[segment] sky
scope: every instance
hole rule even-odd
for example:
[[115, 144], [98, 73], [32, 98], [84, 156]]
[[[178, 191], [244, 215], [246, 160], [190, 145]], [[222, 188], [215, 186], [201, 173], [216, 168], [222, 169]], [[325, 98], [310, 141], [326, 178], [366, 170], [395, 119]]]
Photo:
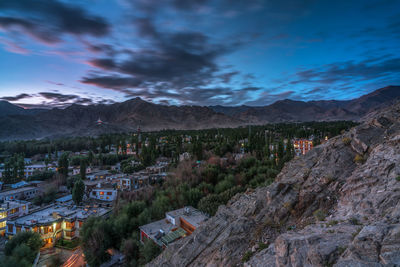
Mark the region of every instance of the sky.
[[0, 99], [28, 108], [41, 107], [64, 107], [73, 103], [85, 105], [92, 104], [109, 104], [137, 97], [154, 103], [170, 105], [223, 105], [227, 106], [246, 105], [256, 106], [267, 105], [282, 99], [303, 100], [343, 100], [352, 99], [386, 86], [400, 84], [400, 0], [392, 0], [329, 1], [321, 0], [99, 0], [0, 0]]

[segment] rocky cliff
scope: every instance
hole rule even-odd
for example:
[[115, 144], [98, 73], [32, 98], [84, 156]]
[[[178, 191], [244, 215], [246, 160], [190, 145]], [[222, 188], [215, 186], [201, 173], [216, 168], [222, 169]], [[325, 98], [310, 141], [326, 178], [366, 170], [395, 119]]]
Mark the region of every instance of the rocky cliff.
[[367, 116], [364, 123], [314, 149], [305, 156], [297, 158], [286, 164], [274, 183], [267, 187], [250, 190], [243, 194], [238, 194], [225, 206], [220, 206], [217, 213], [191, 235], [175, 243], [166, 249], [150, 266], [327, 266], [400, 266], [400, 102], [390, 107]]

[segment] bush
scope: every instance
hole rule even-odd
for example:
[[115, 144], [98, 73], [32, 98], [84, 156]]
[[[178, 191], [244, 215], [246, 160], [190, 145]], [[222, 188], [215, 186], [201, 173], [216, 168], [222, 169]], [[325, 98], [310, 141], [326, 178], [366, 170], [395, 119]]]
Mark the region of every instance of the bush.
[[248, 251], [243, 255], [242, 260], [242, 262], [246, 262], [250, 260], [250, 259], [253, 255], [253, 252], [252, 251]]
[[316, 220], [320, 221], [324, 221], [326, 216], [327, 216], [325, 211], [324, 211], [320, 209], [319, 209], [315, 211], [314, 212], [313, 214], [316, 219]]
[[362, 155], [358, 154], [357, 154], [354, 159], [354, 162], [358, 163], [362, 163], [360, 164], [364, 163], [364, 157]]
[[396, 181], [400, 181], [400, 176], [398, 176], [397, 178], [396, 176]]
[[13, 262], [17, 263], [12, 266], [26, 266], [27, 263], [31, 265], [35, 258], [37, 253], [44, 243], [41, 239], [39, 234], [33, 232], [27, 231], [25, 232], [21, 232], [15, 235], [11, 240], [6, 243], [4, 252], [6, 256], [5, 259], [6, 262]]
[[361, 225], [361, 224], [357, 218], [353, 217], [352, 216], [349, 220], [349, 222], [353, 225]]
[[161, 249], [158, 245], [157, 245], [151, 240], [147, 240], [141, 248], [140, 246], [140, 255], [143, 257], [140, 259], [140, 263], [144, 265], [145, 264], [149, 262], [160, 254], [162, 250]]
[[350, 145], [351, 141], [351, 139], [347, 137], [344, 137], [342, 140], [343, 144], [347, 146]]

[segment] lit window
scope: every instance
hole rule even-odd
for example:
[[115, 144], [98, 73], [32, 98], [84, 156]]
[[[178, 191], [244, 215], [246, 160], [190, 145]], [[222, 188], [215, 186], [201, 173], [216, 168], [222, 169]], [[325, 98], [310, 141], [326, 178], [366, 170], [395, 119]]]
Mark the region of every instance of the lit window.
[[102, 191], [101, 190], [100, 195], [104, 195], [104, 192]]

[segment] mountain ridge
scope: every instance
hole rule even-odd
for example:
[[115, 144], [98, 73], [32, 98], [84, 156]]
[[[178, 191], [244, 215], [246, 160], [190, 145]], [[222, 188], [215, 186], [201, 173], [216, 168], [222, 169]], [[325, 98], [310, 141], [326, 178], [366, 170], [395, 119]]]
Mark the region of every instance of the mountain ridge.
[[[56, 108], [48, 110], [27, 110], [4, 101], [0, 105], [0, 123], [4, 126], [0, 130], [0, 140], [46, 138], [46, 137], [65, 136], [97, 135], [106, 133], [135, 131], [139, 126], [144, 131], [154, 131], [166, 129], [178, 129], [176, 130], [237, 127], [252, 124], [258, 124], [290, 122], [349, 120], [357, 121], [368, 112], [383, 105], [389, 105], [395, 99], [400, 98], [400, 86], [388, 86], [356, 99], [343, 101], [331, 100], [312, 101], [308, 102], [284, 99], [267, 106], [252, 107], [243, 105], [236, 107], [214, 106], [188, 106], [163, 105], [147, 102], [138, 97], [120, 103], [108, 104], [82, 105], [74, 104], [63, 109]], [[99, 118], [106, 123], [100, 126], [95, 123]]]

